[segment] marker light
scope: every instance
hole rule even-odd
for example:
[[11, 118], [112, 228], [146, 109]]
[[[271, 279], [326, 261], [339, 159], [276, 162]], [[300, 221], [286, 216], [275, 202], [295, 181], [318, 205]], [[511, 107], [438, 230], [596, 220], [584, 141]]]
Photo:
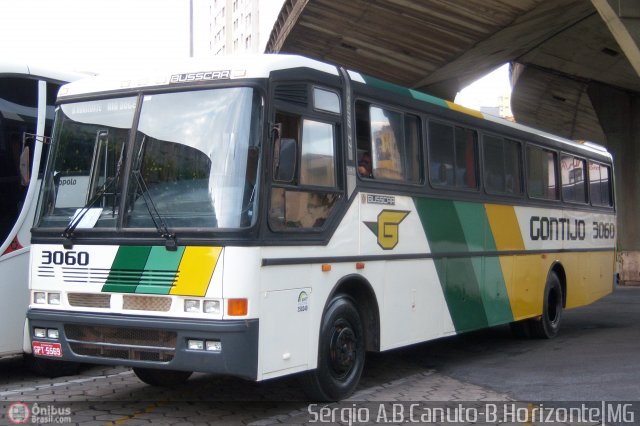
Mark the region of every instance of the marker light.
[[204, 313], [211, 314], [219, 314], [220, 312], [220, 301], [218, 300], [205, 300], [203, 303], [203, 309]]
[[47, 337], [47, 330], [43, 328], [34, 328], [34, 336], [38, 338], [43, 338]]
[[243, 316], [247, 315], [248, 311], [248, 300], [243, 298], [241, 299], [228, 299], [228, 307], [227, 311], [229, 316]]
[[52, 305], [60, 305], [61, 301], [60, 297], [61, 297], [60, 293], [48, 293], [48, 303]]
[[44, 292], [34, 292], [33, 296], [33, 300], [35, 304], [46, 304], [46, 293]]
[[204, 348], [204, 342], [203, 340], [189, 339], [187, 342], [188, 349], [193, 350], [203, 350]]
[[221, 352], [222, 348], [221, 343], [220, 341], [206, 341], [206, 350], [208, 351], [217, 352]]
[[200, 307], [200, 300], [186, 299], [184, 302], [184, 311], [186, 312], [193, 313], [197, 313], [201, 312]]
[[51, 339], [58, 339], [59, 337], [59, 331], [56, 329], [47, 329], [47, 337]]

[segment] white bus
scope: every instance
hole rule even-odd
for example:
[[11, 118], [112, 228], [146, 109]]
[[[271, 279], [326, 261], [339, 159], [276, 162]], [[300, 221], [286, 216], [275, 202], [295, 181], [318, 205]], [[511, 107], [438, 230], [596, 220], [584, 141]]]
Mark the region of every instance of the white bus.
[[[267, 55], [255, 57], [219, 58], [113, 77], [102, 76], [69, 84], [60, 90], [51, 153], [45, 174], [33, 236], [29, 326], [34, 354], [43, 358], [130, 366], [146, 384], [168, 384], [187, 379], [193, 370], [260, 380], [301, 372], [313, 399], [336, 400], [352, 393], [363, 371], [365, 351], [380, 351], [501, 324], [512, 324], [517, 333], [549, 338], [558, 334], [563, 310], [590, 303], [613, 291], [615, 218], [611, 156], [601, 147], [573, 142], [462, 108], [428, 95], [304, 57]], [[73, 184], [75, 197], [66, 190]]]
[[36, 207], [36, 201], [41, 181], [38, 177], [45, 154], [44, 148], [52, 129], [56, 94], [61, 85], [79, 78], [79, 74], [3, 60], [0, 64], [0, 196], [2, 200], [0, 208], [0, 310], [2, 317], [0, 324], [0, 358], [22, 354], [24, 347], [30, 353], [29, 334], [24, 334], [27, 305], [29, 301], [28, 282], [30, 234]]

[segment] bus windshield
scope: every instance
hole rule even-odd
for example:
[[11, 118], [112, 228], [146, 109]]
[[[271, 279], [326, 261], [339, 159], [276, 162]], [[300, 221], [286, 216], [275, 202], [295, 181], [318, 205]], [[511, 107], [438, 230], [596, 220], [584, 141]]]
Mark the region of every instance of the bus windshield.
[[[67, 228], [73, 221], [73, 229], [108, 228], [154, 228], [159, 220], [170, 228], [243, 228], [253, 225], [258, 192], [257, 187], [261, 98], [250, 88], [224, 88], [218, 89], [157, 94], [64, 104], [57, 111], [54, 144], [41, 199], [39, 228]], [[134, 120], [138, 106], [140, 110], [139, 118]]]

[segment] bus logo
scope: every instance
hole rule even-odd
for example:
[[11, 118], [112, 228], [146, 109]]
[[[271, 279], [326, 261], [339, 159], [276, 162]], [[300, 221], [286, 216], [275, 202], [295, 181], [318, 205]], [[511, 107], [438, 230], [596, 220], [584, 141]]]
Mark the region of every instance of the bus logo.
[[363, 222], [377, 237], [378, 245], [385, 250], [390, 250], [396, 247], [399, 241], [399, 225], [406, 217], [410, 213], [409, 211], [387, 210], [383, 210], [378, 215], [377, 222]]

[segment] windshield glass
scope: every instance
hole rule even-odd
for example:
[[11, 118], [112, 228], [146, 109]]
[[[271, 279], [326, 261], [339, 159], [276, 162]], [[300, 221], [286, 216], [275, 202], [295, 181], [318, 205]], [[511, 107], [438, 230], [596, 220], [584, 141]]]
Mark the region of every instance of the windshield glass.
[[[60, 139], [53, 161], [53, 174], [45, 200], [40, 226], [67, 226], [73, 214], [84, 207], [91, 207], [76, 229], [106, 227], [155, 228], [158, 221], [170, 228], [243, 228], [253, 224], [257, 190], [261, 99], [252, 88], [225, 88], [184, 92], [143, 95], [140, 115], [134, 137], [132, 151], [122, 145], [114, 130], [126, 121], [122, 117], [108, 118], [111, 111], [104, 109], [90, 120], [68, 119], [68, 108], [73, 105], [78, 109], [94, 109], [102, 101], [65, 105], [60, 109], [57, 134]], [[59, 195], [63, 186], [57, 178], [64, 162], [83, 163], [74, 169], [89, 170], [88, 174], [75, 173], [88, 181], [81, 188], [76, 177], [77, 190], [73, 201]], [[128, 141], [136, 103], [131, 99], [133, 103], [123, 139]], [[126, 191], [124, 217], [119, 219], [118, 209], [122, 191]], [[77, 133], [93, 135], [93, 142], [87, 136], [80, 142]], [[129, 171], [128, 179], [122, 178], [125, 170]], [[130, 160], [126, 158], [126, 151], [132, 152]]]
[[129, 137], [137, 102], [135, 97], [67, 104], [57, 107], [53, 144], [50, 154], [49, 164], [42, 189], [43, 193], [40, 200], [40, 227], [65, 227], [76, 212], [101, 194], [100, 199], [96, 200], [95, 207], [102, 209], [93, 227], [115, 226], [118, 198], [116, 177], [122, 168], [126, 144]]

